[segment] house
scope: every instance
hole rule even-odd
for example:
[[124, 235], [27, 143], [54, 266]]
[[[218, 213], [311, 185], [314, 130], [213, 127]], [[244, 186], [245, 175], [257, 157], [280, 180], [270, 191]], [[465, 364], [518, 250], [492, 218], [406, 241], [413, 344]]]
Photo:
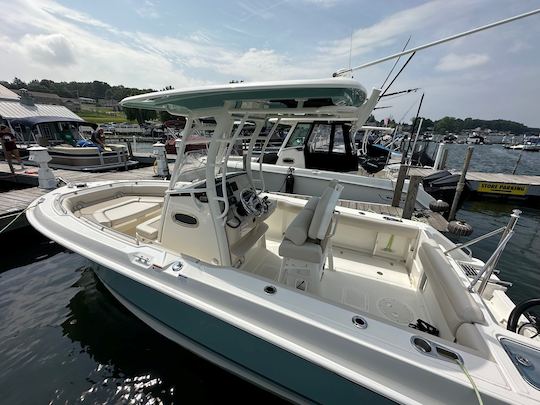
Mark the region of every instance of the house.
[[14, 91], [18, 94], [21, 95], [24, 93], [31, 97], [35, 103], [44, 104], [59, 105], [63, 105], [61, 97], [56, 94], [52, 93], [39, 92], [35, 91], [31, 91], [24, 89], [16, 90]]
[[94, 105], [96, 104], [96, 100], [92, 98], [84, 97], [79, 97], [78, 99], [81, 104], [89, 104]]

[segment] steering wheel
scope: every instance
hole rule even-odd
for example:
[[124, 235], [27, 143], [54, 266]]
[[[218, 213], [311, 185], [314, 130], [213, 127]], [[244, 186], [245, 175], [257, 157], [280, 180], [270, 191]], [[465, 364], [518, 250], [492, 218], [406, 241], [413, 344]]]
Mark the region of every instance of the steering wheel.
[[[509, 316], [507, 324], [507, 329], [510, 331], [519, 333], [521, 328], [524, 326], [530, 326], [536, 329], [537, 333], [532, 337], [536, 337], [540, 332], [540, 322], [531, 315], [526, 313], [529, 308], [540, 305], [540, 298], [532, 298], [524, 301], [517, 305], [512, 311]], [[528, 319], [530, 321], [522, 325], [518, 328], [518, 324], [519, 320], [522, 315], [525, 315]]]
[[240, 200], [244, 209], [247, 213], [252, 215], [256, 217], [259, 217], [264, 214], [267, 210], [267, 206], [263, 200], [259, 197], [254, 189], [250, 188], [244, 188], [240, 193]]

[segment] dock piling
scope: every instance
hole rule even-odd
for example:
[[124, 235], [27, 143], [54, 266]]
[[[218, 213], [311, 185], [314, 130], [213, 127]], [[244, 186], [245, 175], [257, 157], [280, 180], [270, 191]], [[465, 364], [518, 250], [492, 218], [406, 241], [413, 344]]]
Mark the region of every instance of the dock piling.
[[422, 179], [421, 176], [411, 176], [409, 180], [409, 184], [402, 216], [402, 218], [407, 219], [411, 219], [414, 211], [419, 185]]
[[399, 207], [400, 206], [401, 196], [404, 184], [405, 178], [407, 174], [408, 168], [408, 166], [402, 163], [399, 168], [398, 177], [395, 185], [393, 198], [391, 206], [395, 207]]
[[57, 187], [57, 180], [53, 172], [48, 166], [48, 162], [52, 160], [47, 150], [47, 148], [39, 146], [28, 148], [30, 155], [29, 160], [39, 164], [38, 176], [39, 188], [48, 189], [53, 189]]
[[467, 150], [462, 171], [457, 185], [456, 190], [453, 201], [451, 207], [448, 219], [449, 222], [454, 220], [457, 210], [458, 203], [465, 185], [466, 180], [466, 176], [468, 169], [472, 156], [474, 149], [473, 147], [469, 146]]

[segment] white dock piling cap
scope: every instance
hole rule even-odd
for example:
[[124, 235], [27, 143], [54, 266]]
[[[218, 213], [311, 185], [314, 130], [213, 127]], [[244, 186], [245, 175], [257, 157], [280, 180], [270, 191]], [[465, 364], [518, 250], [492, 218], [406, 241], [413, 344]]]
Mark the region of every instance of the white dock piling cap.
[[29, 147], [28, 150], [30, 153], [30, 160], [35, 162], [38, 163], [47, 163], [52, 160], [52, 159], [49, 154], [47, 148], [39, 146]]

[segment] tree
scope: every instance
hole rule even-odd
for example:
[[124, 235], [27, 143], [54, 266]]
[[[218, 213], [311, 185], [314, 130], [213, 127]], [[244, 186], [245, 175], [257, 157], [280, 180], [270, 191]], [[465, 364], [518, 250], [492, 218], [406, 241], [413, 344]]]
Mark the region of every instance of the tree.
[[27, 84], [19, 78], [15, 77], [10, 87], [14, 89], [19, 89], [26, 88], [27, 86]]

